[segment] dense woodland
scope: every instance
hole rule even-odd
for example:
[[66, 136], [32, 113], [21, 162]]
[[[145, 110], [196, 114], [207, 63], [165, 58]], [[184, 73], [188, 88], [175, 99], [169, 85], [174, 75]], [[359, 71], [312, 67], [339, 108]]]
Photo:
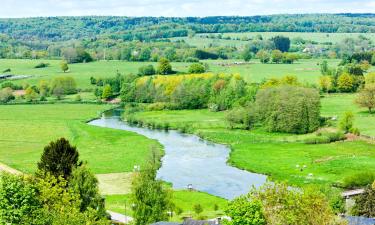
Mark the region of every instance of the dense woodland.
[[[183, 41], [170, 41], [174, 37], [192, 37], [197, 34], [238, 32], [315, 32], [338, 33], [375, 33], [375, 14], [312, 14], [310, 15], [284, 15], [241, 17], [174, 18], [164, 18], [142, 17], [138, 18], [120, 17], [60, 17], [13, 19], [0, 19], [0, 58], [60, 58], [64, 56], [70, 58], [75, 50], [86, 49], [94, 59], [111, 59], [133, 61], [156, 61], [158, 55], [163, 55], [172, 61], [188, 61], [192, 58], [204, 59], [231, 58], [243, 58], [243, 51], [247, 49], [254, 54], [261, 49], [270, 50], [277, 49], [270, 40], [263, 40], [262, 36], [254, 40], [248, 40], [248, 47], [239, 49], [232, 46], [217, 47], [213, 46], [205, 50], [205, 54], [200, 54], [195, 47], [189, 45]], [[344, 54], [349, 50], [347, 43], [353, 43], [350, 47], [355, 49], [371, 47], [371, 42], [365, 38], [362, 40], [347, 40], [339, 45], [333, 45], [333, 43], [324, 43], [322, 49], [330, 49], [325, 54], [333, 51], [337, 54]], [[292, 40], [291, 52], [301, 52], [308, 45], [314, 45], [319, 44], [299, 38]], [[213, 37], [221, 40], [220, 34]], [[322, 50], [314, 50], [320, 54]]]

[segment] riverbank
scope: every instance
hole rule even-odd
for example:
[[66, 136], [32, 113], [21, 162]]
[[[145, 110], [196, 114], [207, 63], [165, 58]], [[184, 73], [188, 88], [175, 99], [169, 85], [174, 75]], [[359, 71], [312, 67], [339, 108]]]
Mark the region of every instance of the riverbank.
[[230, 156], [229, 163], [239, 168], [258, 173], [270, 175], [271, 180], [284, 181], [291, 185], [302, 186], [311, 184], [340, 186], [345, 177], [353, 175], [357, 172], [365, 169], [371, 171], [375, 171], [375, 158], [374, 145], [362, 140], [330, 143], [331, 144], [308, 145], [303, 143], [302, 140], [312, 135], [296, 135], [273, 133], [269, 133], [260, 129], [250, 131], [235, 129], [228, 129], [225, 120], [225, 112], [211, 112], [207, 110], [182, 110], [180, 111], [160, 111], [138, 112], [134, 113], [127, 117], [134, 121], [141, 121], [141, 125], [155, 127], [163, 127], [166, 123], [170, 129], [175, 129], [186, 132], [194, 133], [207, 140], [228, 145], [232, 150]]

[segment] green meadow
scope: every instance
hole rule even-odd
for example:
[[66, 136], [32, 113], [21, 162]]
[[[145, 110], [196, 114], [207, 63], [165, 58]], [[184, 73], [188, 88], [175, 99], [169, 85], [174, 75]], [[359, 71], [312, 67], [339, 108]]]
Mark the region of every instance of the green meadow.
[[71, 104], [47, 104], [45, 105], [4, 105], [0, 106], [0, 142], [2, 147], [0, 149], [0, 162], [26, 173], [34, 172], [36, 168], [36, 164], [40, 157], [44, 147], [51, 141], [63, 137], [67, 138], [76, 146], [80, 153], [81, 160], [86, 161], [94, 173], [99, 174], [126, 172], [131, 172], [135, 163], [142, 164], [150, 151], [151, 146], [160, 146], [157, 142], [136, 134], [129, 132], [91, 126], [86, 124], [87, 121], [100, 115], [102, 111], [111, 108], [111, 106], [105, 105]]
[[[48, 81], [59, 76], [70, 76], [74, 78], [78, 87], [83, 91], [87, 91], [95, 88], [90, 83], [90, 77], [103, 78], [114, 77], [118, 72], [122, 74], [138, 73], [139, 67], [150, 64], [156, 65], [158, 63], [148, 62], [135, 62], [113, 61], [100, 61], [88, 63], [73, 64], [69, 65], [70, 70], [66, 73], [63, 73], [60, 68], [60, 60], [22, 60], [2, 59], [0, 62], [0, 71], [10, 68], [13, 75], [29, 75], [30, 78], [13, 81], [18, 84], [26, 84], [36, 85], [42, 80]], [[278, 78], [287, 75], [294, 75], [298, 77], [301, 82], [316, 83], [320, 75], [320, 68], [319, 64], [324, 60], [316, 59], [300, 60], [293, 64], [261, 64], [258, 60], [254, 59], [248, 64], [244, 64], [236, 65], [234, 60], [214, 60], [202, 61], [210, 66], [208, 71], [216, 73], [237, 73], [242, 75], [248, 82], [260, 82], [265, 79], [272, 78]], [[181, 73], [187, 73], [190, 63], [172, 63], [173, 69]], [[47, 67], [38, 69], [34, 68], [37, 64], [42, 62], [51, 64]], [[337, 66], [340, 60], [328, 60], [330, 66]]]

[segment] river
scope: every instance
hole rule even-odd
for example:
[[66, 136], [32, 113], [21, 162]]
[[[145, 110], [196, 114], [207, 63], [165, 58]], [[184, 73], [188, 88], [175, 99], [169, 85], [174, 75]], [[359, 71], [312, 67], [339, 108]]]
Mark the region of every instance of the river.
[[90, 125], [115, 129], [125, 130], [139, 134], [151, 139], [155, 139], [164, 146], [165, 155], [162, 159], [162, 165], [158, 172], [157, 177], [165, 181], [172, 183], [174, 189], [187, 189], [188, 185], [192, 185], [194, 189], [227, 199], [232, 199], [242, 194], [248, 193], [252, 186], [258, 187], [265, 183], [267, 178], [265, 175], [258, 174], [238, 169], [227, 164], [227, 160], [229, 156], [230, 150], [227, 146], [213, 143], [203, 140], [195, 135], [185, 134], [175, 131], [164, 131], [132, 126], [121, 120], [121, 110], [112, 110], [103, 114], [101, 118], [89, 122]]

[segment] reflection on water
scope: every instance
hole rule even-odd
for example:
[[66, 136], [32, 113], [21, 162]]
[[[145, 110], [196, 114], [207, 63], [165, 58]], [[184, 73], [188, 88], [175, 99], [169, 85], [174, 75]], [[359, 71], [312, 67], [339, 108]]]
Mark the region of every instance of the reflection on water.
[[165, 151], [165, 155], [162, 160], [162, 166], [158, 172], [158, 177], [165, 181], [172, 183], [175, 189], [186, 189], [189, 184], [192, 184], [194, 189], [218, 196], [228, 199], [232, 199], [235, 197], [248, 192], [252, 186], [258, 187], [266, 182], [266, 176], [245, 171], [227, 165], [227, 160], [230, 150], [225, 146], [205, 141], [194, 135], [182, 134], [176, 131], [170, 131], [168, 132], [130, 126], [125, 122], [121, 121], [120, 117], [121, 111], [117, 110], [114, 110], [104, 113], [102, 118], [89, 122], [90, 125], [124, 130], [137, 133], [152, 139], [158, 140], [164, 147]]

